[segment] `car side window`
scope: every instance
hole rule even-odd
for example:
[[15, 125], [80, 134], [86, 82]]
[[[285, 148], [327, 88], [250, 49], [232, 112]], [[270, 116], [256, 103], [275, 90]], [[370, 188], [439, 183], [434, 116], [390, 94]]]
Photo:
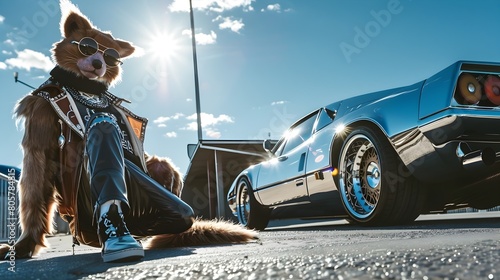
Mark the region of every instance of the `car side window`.
[[287, 153], [301, 144], [311, 137], [314, 125], [316, 119], [317, 113], [310, 115], [301, 122], [296, 125], [289, 130], [286, 137], [287, 137], [286, 142], [284, 145], [283, 149], [279, 155]]
[[334, 120], [336, 113], [337, 112], [324, 108], [326, 109], [322, 109], [319, 116], [317, 121], [316, 124], [315, 132], [316, 132], [320, 130], [329, 124]]

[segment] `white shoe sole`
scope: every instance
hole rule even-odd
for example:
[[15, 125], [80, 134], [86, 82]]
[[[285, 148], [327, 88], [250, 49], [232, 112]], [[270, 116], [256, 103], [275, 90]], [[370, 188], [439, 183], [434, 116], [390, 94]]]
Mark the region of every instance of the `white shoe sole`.
[[112, 252], [104, 252], [102, 253], [102, 257], [104, 262], [112, 262], [121, 260], [122, 261], [131, 261], [139, 259], [144, 257], [144, 252], [143, 248], [130, 248]]

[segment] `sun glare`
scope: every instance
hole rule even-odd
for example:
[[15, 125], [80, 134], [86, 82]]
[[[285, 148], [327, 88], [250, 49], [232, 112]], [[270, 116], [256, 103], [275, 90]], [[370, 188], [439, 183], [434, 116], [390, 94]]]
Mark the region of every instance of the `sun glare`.
[[344, 124], [338, 124], [336, 128], [335, 127], [335, 132], [338, 134], [343, 133], [345, 129], [346, 128]]
[[287, 138], [287, 140], [292, 138], [299, 134], [300, 130], [300, 129], [295, 128], [295, 129], [285, 131], [283, 137], [285, 137], [286, 140]]
[[179, 52], [180, 48], [178, 41], [175, 37], [169, 34], [163, 33], [157, 33], [152, 36], [148, 50], [155, 58], [162, 60], [171, 60]]

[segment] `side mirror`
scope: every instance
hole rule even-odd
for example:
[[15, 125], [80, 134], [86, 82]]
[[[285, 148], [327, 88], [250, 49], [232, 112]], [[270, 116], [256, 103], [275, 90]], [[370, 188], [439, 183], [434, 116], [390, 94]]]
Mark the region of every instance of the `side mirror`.
[[266, 139], [263, 143], [263, 148], [269, 155], [273, 155], [272, 151], [273, 145], [274, 144], [272, 144], [270, 139]]

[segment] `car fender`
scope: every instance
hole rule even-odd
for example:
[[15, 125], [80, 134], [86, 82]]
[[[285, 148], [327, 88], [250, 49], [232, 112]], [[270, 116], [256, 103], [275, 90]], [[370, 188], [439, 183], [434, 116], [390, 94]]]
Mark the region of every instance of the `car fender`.
[[460, 67], [463, 62], [458, 62], [428, 78], [422, 88], [422, 93], [420, 98], [419, 119], [423, 119], [443, 110], [449, 106], [454, 90], [455, 85], [457, 78], [460, 73]]
[[335, 135], [332, 139], [331, 147], [332, 155], [331, 163], [332, 167], [336, 167], [338, 155], [344, 140], [353, 128], [361, 126], [374, 126], [386, 136], [396, 151], [395, 139], [397, 139], [397, 135], [414, 130], [418, 127], [418, 120], [420, 96], [421, 91], [424, 81], [412, 85], [396, 89], [374, 93], [346, 100], [341, 105], [337, 113], [337, 117], [332, 125], [335, 127]]
[[[227, 195], [227, 200], [231, 206], [232, 203], [235, 203], [235, 199], [237, 194], [237, 185], [240, 179], [243, 178], [247, 178], [249, 181], [254, 191], [256, 190], [257, 179], [261, 168], [260, 164], [256, 164], [251, 166], [240, 172], [231, 185]], [[260, 204], [260, 199], [256, 193], [256, 198], [259, 202]]]

